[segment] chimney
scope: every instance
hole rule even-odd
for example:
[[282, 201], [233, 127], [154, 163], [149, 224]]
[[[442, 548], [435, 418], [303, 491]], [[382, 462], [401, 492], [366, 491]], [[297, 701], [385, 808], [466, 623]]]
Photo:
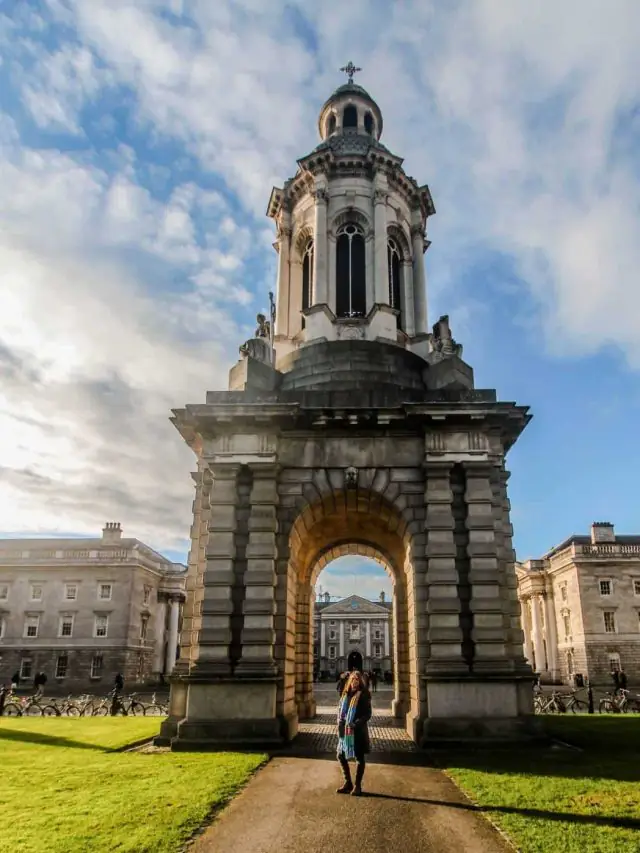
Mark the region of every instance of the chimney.
[[386, 592], [382, 591], [379, 598], [380, 603], [384, 604], [385, 602], [385, 593]]
[[610, 543], [615, 543], [615, 538], [614, 525], [609, 522], [601, 522], [597, 521], [592, 523], [591, 528], [591, 544]]
[[118, 542], [122, 536], [122, 530], [119, 522], [107, 522], [102, 532], [102, 540], [106, 543], [111, 543]]

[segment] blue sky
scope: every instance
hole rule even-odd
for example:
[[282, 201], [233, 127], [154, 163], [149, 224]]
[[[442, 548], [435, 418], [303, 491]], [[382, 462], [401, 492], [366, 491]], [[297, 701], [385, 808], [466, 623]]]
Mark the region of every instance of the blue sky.
[[[430, 319], [447, 312], [480, 387], [496, 387], [500, 398], [530, 405], [535, 418], [510, 455], [512, 516], [518, 558], [537, 556], [573, 532], [586, 532], [592, 519], [611, 519], [619, 532], [640, 532], [634, 489], [638, 471], [637, 423], [640, 410], [639, 265], [640, 8], [634, 0], [495, 3], [489, 0], [324, 3], [233, 0], [4, 0], [0, 9], [0, 499], [2, 535], [63, 534], [96, 535], [106, 520], [120, 520], [126, 532], [175, 557], [184, 557], [190, 523], [193, 458], [167, 419], [171, 408], [203, 400], [207, 389], [224, 388], [228, 370], [276, 281], [272, 226], [264, 214], [271, 187], [294, 174], [296, 160], [316, 144], [318, 108], [343, 78], [337, 69], [351, 59], [364, 69], [358, 79], [378, 101], [385, 119], [383, 143], [405, 158], [406, 172], [429, 184], [438, 213], [430, 220], [427, 262]], [[332, 582], [340, 593], [355, 570], [348, 559]], [[384, 577], [358, 568], [376, 592]], [[319, 581], [331, 590], [329, 568]]]

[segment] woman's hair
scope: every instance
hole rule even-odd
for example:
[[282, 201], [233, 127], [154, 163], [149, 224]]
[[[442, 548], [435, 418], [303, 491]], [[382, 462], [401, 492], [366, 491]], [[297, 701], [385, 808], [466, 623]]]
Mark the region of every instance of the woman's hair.
[[344, 690], [346, 692], [351, 692], [364, 689], [367, 686], [366, 681], [362, 673], [357, 670], [353, 670], [349, 675], [345, 683]]

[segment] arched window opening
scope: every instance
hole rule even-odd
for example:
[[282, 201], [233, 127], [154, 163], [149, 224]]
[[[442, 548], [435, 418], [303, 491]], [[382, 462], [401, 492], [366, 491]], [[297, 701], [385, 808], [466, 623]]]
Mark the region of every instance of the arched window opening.
[[358, 122], [358, 116], [356, 107], [352, 105], [349, 105], [345, 107], [343, 114], [343, 128], [357, 128]]
[[574, 672], [574, 659], [572, 651], [567, 651], [566, 656], [567, 674], [571, 676]]
[[335, 114], [331, 114], [328, 120], [327, 127], [327, 132], [329, 136], [334, 133], [336, 129], [336, 118]]
[[[388, 264], [389, 286], [389, 303], [391, 307], [401, 312], [401, 255], [399, 247], [396, 241], [391, 236], [388, 240]], [[402, 313], [398, 317], [398, 328], [402, 328]]]
[[340, 228], [337, 235], [336, 280], [336, 313], [338, 317], [355, 317], [364, 316], [366, 312], [366, 271], [364, 234], [360, 227], [352, 223], [347, 223]]
[[364, 127], [366, 132], [372, 135], [374, 130], [373, 116], [370, 112], [366, 112], [364, 118]]
[[[302, 295], [302, 309], [303, 311], [310, 307], [313, 290], [314, 243], [312, 238], [307, 243], [303, 255]], [[302, 320], [302, 328], [305, 329], [305, 319], [303, 315]]]

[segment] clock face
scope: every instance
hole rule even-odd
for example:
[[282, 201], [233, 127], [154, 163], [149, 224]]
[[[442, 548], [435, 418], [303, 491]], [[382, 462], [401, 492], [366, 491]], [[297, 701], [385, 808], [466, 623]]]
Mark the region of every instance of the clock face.
[[351, 609], [354, 610], [358, 609], [358, 605], [357, 601], [353, 600], [352, 599], [351, 605]]

